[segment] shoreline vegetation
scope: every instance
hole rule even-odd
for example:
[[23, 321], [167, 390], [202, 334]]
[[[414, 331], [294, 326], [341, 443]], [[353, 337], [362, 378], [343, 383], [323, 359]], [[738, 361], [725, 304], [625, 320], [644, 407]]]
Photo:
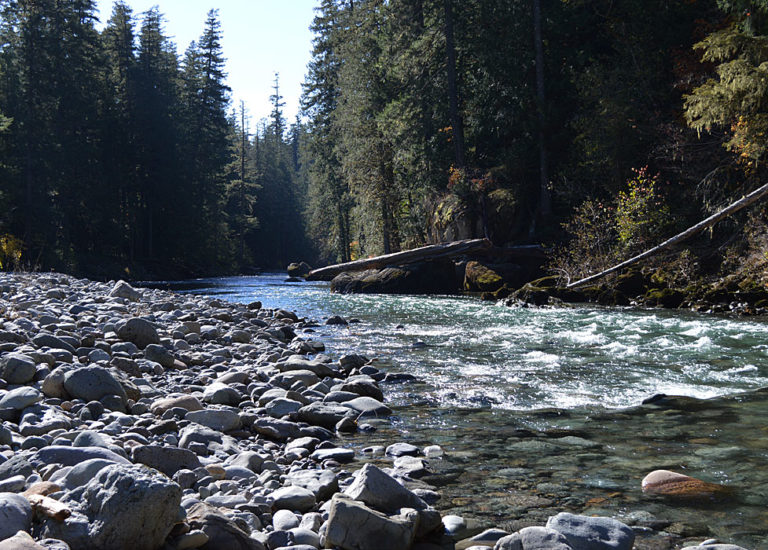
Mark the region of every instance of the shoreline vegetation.
[[[59, 274], [1, 274], [0, 279], [0, 500], [0, 548], [54, 548], [132, 549], [233, 548], [258, 550], [336, 548], [347, 550], [532, 549], [587, 550], [645, 548], [643, 530], [610, 518], [556, 513], [545, 524], [510, 533], [438, 512], [438, 490], [424, 482], [431, 463], [450, 451], [431, 444], [422, 449], [401, 441], [366, 448], [359, 454], [343, 445], [343, 433], [375, 431], [392, 413], [385, 400], [387, 384], [409, 382], [408, 374], [380, 371], [366, 357], [350, 354], [335, 358], [325, 356], [322, 342], [312, 339], [314, 322], [281, 309], [264, 310], [259, 302], [240, 304], [159, 290], [137, 289], [124, 282], [104, 284]], [[657, 471], [643, 480], [643, 492], [662, 497], [695, 501], [730, 498], [729, 488], [672, 472]], [[740, 547], [698, 540], [688, 548], [736, 550]], [[667, 548], [681, 538], [669, 536]]]

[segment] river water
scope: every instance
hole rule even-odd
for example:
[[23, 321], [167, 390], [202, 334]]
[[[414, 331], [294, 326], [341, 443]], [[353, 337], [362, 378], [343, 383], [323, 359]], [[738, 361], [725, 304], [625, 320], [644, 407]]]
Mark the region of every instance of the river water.
[[[768, 321], [653, 310], [582, 307], [547, 309], [508, 308], [469, 297], [427, 297], [330, 294], [327, 283], [285, 283], [282, 273], [259, 276], [199, 280], [169, 285], [173, 288], [241, 302], [261, 301], [264, 307], [290, 309], [320, 325], [300, 337], [321, 339], [333, 358], [350, 351], [370, 356], [383, 370], [415, 374], [417, 383], [385, 385], [384, 392], [396, 415], [373, 435], [347, 437], [345, 443], [356, 448], [405, 440], [418, 445], [439, 444], [447, 451], [443, 459], [430, 461], [434, 474], [427, 479], [442, 492], [439, 509], [510, 530], [543, 522], [558, 511], [615, 516], [638, 527], [640, 545], [649, 548], [665, 548], [687, 539], [715, 538], [750, 548], [768, 548], [768, 392], [758, 391], [768, 386]], [[672, 503], [646, 497], [640, 490], [640, 479], [654, 469], [669, 469], [735, 488], [735, 498], [727, 502]], [[322, 324], [332, 314], [359, 321], [343, 327]], [[686, 397], [643, 406], [643, 400], [660, 393]]]

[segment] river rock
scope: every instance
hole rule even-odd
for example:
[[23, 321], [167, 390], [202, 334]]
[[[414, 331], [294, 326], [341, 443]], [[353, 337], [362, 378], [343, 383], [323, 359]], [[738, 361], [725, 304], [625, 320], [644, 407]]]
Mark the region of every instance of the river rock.
[[339, 389], [342, 391], [347, 391], [355, 393], [362, 396], [372, 397], [380, 402], [384, 402], [383, 392], [372, 378], [364, 375], [350, 376], [341, 386]]
[[[83, 461], [71, 467], [68, 471], [60, 470], [50, 477], [50, 481], [55, 483], [67, 490], [72, 490], [86, 484], [92, 479], [103, 469], [114, 464], [114, 461], [101, 458], [95, 458]], [[63, 475], [57, 475], [63, 472]]]
[[275, 530], [280, 530], [287, 531], [293, 528], [298, 527], [300, 523], [300, 519], [290, 510], [283, 509], [277, 511], [273, 514], [272, 523]]
[[318, 502], [324, 501], [333, 496], [339, 489], [338, 479], [335, 473], [330, 470], [296, 470], [286, 474], [286, 481], [292, 485], [304, 488], [312, 492]]
[[712, 544], [704, 543], [700, 544], [702, 545], [694, 546], [688, 546], [681, 549], [684, 550], [748, 550], [743, 547], [731, 544], [711, 543]]
[[191, 422], [195, 422], [199, 424], [218, 431], [223, 432], [239, 429], [242, 425], [241, 420], [237, 412], [231, 410], [215, 409], [204, 409], [204, 410], [188, 412], [184, 419]]
[[303, 261], [301, 262], [294, 262], [289, 264], [287, 268], [287, 272], [290, 277], [295, 277], [306, 278], [309, 273], [312, 269], [310, 265]]
[[232, 456], [226, 461], [225, 466], [232, 466], [245, 468], [255, 473], [260, 473], [263, 464], [265, 460], [260, 454], [254, 451], [245, 451]]
[[355, 413], [348, 408], [320, 402], [315, 402], [299, 409], [298, 414], [299, 420], [310, 424], [324, 427], [332, 430], [340, 420], [348, 416], [353, 416]]
[[74, 447], [55, 445], [38, 450], [30, 459], [29, 462], [39, 468], [49, 464], [59, 464], [63, 466], [74, 466], [89, 459], [99, 458], [107, 460], [116, 464], [127, 465], [131, 464], [129, 460], [108, 449], [97, 447]]
[[647, 494], [656, 495], [676, 500], [695, 501], [707, 501], [728, 499], [733, 496], [733, 489], [726, 486], [707, 482], [682, 474], [666, 470], [657, 470], [648, 474], [641, 482], [642, 491]]
[[62, 539], [74, 548], [91, 548], [95, 550], [154, 550], [161, 546], [179, 517], [179, 507], [181, 500], [181, 488], [164, 476], [142, 466], [128, 465], [112, 465], [103, 469], [86, 485], [65, 495], [61, 502], [72, 509], [73, 515], [62, 523], [51, 519], [45, 522], [42, 529], [43, 535]]
[[149, 321], [139, 318], [132, 318], [118, 326], [116, 332], [118, 337], [122, 340], [131, 342], [143, 350], [147, 345], [160, 343], [159, 335], [156, 329]]
[[191, 528], [197, 530], [202, 530], [208, 538], [208, 542], [199, 548], [206, 550], [229, 549], [234, 550], [267, 550], [264, 545], [250, 536], [235, 523], [217, 509], [202, 502], [197, 502], [187, 508], [187, 521]]
[[123, 298], [133, 302], [139, 301], [141, 297], [141, 293], [135, 289], [128, 283], [122, 280], [119, 280], [109, 293], [109, 297], [114, 297]]
[[393, 478], [371, 463], [365, 465], [362, 469], [355, 473], [354, 481], [342, 492], [349, 497], [363, 502], [370, 507], [385, 513], [393, 513], [404, 507], [420, 510], [426, 509], [427, 505], [424, 501]]
[[144, 349], [144, 356], [146, 360], [158, 363], [163, 367], [167, 369], [174, 368], [175, 366], [176, 359], [172, 353], [162, 345], [156, 344], [148, 344]]
[[367, 550], [402, 550], [410, 548], [413, 542], [416, 532], [418, 517], [416, 512], [407, 513], [403, 516], [388, 517], [367, 507], [362, 503], [354, 500], [344, 495], [338, 494], [332, 498], [325, 537], [327, 546], [337, 546], [344, 549]]
[[0, 376], [10, 384], [26, 384], [30, 382], [34, 379], [36, 372], [36, 366], [35, 362], [30, 356], [20, 353], [9, 353], [0, 358]]
[[71, 420], [57, 408], [38, 404], [25, 408], [22, 414], [19, 425], [19, 431], [21, 435], [27, 437], [44, 435], [54, 430], [63, 429], [69, 429], [71, 426]]
[[575, 550], [631, 550], [634, 543], [635, 535], [632, 529], [626, 525], [612, 518], [583, 516], [566, 513], [560, 513], [555, 516], [550, 517], [545, 527], [561, 533], [565, 536], [570, 546]]
[[33, 387], [23, 386], [9, 391], [0, 398], [0, 409], [5, 408], [13, 409], [19, 411], [36, 403], [43, 399], [42, 393]]
[[464, 290], [472, 291], [496, 292], [504, 283], [502, 276], [490, 267], [474, 260], [466, 263], [464, 279]]
[[342, 406], [349, 408], [357, 412], [360, 417], [371, 417], [386, 418], [392, 414], [392, 410], [388, 407], [378, 400], [371, 397], [361, 396], [342, 403]]
[[207, 403], [233, 406], [237, 406], [242, 399], [240, 392], [228, 385], [218, 382], [214, 382], [205, 388], [203, 395], [203, 401]]
[[24, 531], [19, 531], [13, 536], [4, 540], [0, 541], [0, 550], [50, 550], [46, 547], [36, 543], [32, 536]]
[[315, 496], [313, 492], [302, 487], [296, 486], [290, 486], [278, 489], [271, 494], [273, 510], [287, 509], [302, 512], [310, 511], [316, 504]]
[[90, 401], [97, 401], [106, 396], [117, 395], [124, 403], [128, 398], [124, 388], [108, 369], [97, 366], [87, 366], [74, 369], [66, 373], [64, 380], [64, 387], [69, 394], [74, 398], [82, 399], [87, 402]]
[[45, 348], [45, 347], [58, 350], [65, 350], [70, 353], [75, 353], [75, 347], [71, 344], [63, 339], [47, 333], [40, 333], [32, 338], [32, 343], [39, 348]]
[[499, 539], [494, 547], [494, 550], [573, 550], [564, 534], [557, 531], [543, 527], [537, 526], [532, 527], [527, 527], [517, 532]]
[[17, 475], [4, 480], [0, 481], [0, 493], [18, 493], [24, 490], [26, 483], [26, 478], [22, 475]]
[[340, 447], [330, 448], [317, 449], [309, 456], [314, 460], [321, 462], [327, 460], [333, 460], [340, 463], [345, 463], [353, 461], [355, 456], [354, 450]]
[[179, 396], [174, 396], [158, 399], [151, 404], [150, 409], [153, 414], [160, 416], [169, 409], [178, 407], [190, 411], [198, 411], [204, 409], [203, 405], [197, 397], [190, 395], [181, 395]]
[[30, 503], [25, 497], [14, 493], [0, 493], [0, 540], [6, 539], [13, 536], [19, 531], [29, 531], [33, 516], [33, 512]]
[[278, 418], [292, 414], [297, 413], [299, 409], [304, 405], [300, 402], [284, 398], [277, 398], [270, 401], [265, 407], [265, 412], [269, 415]]
[[200, 460], [196, 454], [186, 449], [175, 447], [167, 447], [156, 445], [141, 445], [133, 448], [132, 453], [132, 458], [136, 463], [140, 463], [155, 469], [170, 477], [178, 471], [182, 469], [186, 469], [193, 470], [201, 466]]

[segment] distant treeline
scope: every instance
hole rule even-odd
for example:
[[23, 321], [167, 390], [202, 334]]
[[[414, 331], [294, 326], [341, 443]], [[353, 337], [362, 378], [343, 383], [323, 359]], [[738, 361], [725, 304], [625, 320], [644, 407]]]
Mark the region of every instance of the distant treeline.
[[[315, 37], [302, 103], [303, 118], [291, 124], [284, 120], [277, 76], [269, 119], [250, 129], [245, 105], [232, 106], [225, 80], [221, 33], [215, 10], [210, 13], [201, 36], [180, 59], [163, 30], [163, 17], [157, 8], [136, 16], [119, 1], [102, 33], [96, 30], [92, 0], [0, 0], [0, 261], [108, 275], [124, 267], [157, 275], [223, 273], [278, 266], [300, 259], [329, 262], [388, 252], [432, 241], [488, 236], [498, 245], [524, 241], [556, 242], [569, 232], [583, 257], [603, 246], [610, 262], [701, 216], [764, 179], [763, 157], [768, 139], [766, 0], [320, 0], [312, 27]], [[586, 266], [584, 260], [573, 256], [565, 264]]]
[[225, 78], [220, 26], [215, 11], [210, 11], [200, 39], [190, 45], [181, 59], [163, 29], [163, 16], [156, 7], [136, 18], [126, 4], [118, 2], [102, 33], [95, 28], [95, 3], [90, 0], [6, 0], [1, 2], [0, 53], [0, 112], [3, 116], [0, 151], [0, 234], [5, 234], [5, 256], [14, 256], [13, 246], [20, 248], [22, 267], [57, 268], [109, 277], [124, 267], [140, 269], [136, 276], [210, 274], [241, 271], [253, 266], [283, 265], [303, 247], [304, 232], [300, 206], [296, 204], [298, 132], [283, 121], [279, 88], [275, 80], [274, 111], [269, 122], [249, 131], [243, 105], [232, 111]]

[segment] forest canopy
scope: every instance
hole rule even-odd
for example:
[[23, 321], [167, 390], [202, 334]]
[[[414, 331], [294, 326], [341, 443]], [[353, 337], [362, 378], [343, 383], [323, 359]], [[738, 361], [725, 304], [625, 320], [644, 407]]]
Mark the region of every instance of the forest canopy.
[[181, 276], [243, 272], [256, 268], [284, 267], [290, 261], [337, 262], [459, 238], [488, 237], [497, 245], [572, 242], [561, 265], [593, 269], [631, 253], [754, 188], [763, 179], [768, 113], [766, 81], [768, 1], [693, 0], [319, 0], [313, 25], [314, 41], [298, 120], [285, 121], [278, 74], [274, 76], [271, 116], [252, 127], [245, 104], [233, 105], [225, 79], [221, 29], [215, 9], [201, 25], [201, 36], [180, 55], [164, 31], [164, 17], [157, 8], [138, 15], [119, 1], [102, 30], [97, 30], [93, 0], [0, 0], [0, 268], [25, 267], [54, 268], [96, 276]]

